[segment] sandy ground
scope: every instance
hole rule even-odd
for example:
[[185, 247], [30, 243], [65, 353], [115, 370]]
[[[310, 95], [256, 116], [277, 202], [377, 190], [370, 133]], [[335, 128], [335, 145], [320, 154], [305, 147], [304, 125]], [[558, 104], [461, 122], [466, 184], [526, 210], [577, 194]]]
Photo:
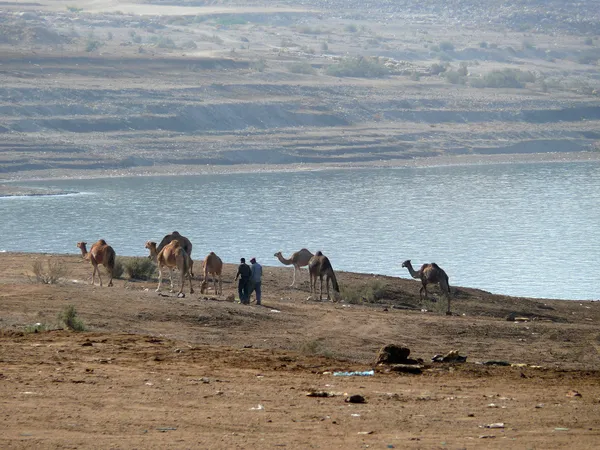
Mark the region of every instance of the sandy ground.
[[[374, 302], [333, 302], [309, 300], [307, 273], [301, 273], [298, 286], [290, 289], [292, 270], [274, 260], [265, 262], [263, 306], [244, 306], [226, 299], [235, 292], [233, 278], [235, 267], [227, 265], [224, 271], [224, 295], [199, 294], [199, 280], [194, 280], [197, 292], [180, 299], [166, 291], [155, 293], [156, 281], [115, 280], [114, 288], [89, 285], [91, 266], [79, 256], [2, 253], [0, 257], [2, 298], [0, 302], [0, 394], [3, 419], [0, 448], [498, 448], [597, 448], [600, 432], [597, 421], [600, 398], [599, 303], [504, 297], [465, 287], [453, 287], [453, 316], [444, 316], [445, 302], [433, 288], [434, 302], [418, 302], [419, 281], [342, 272], [337, 274], [344, 293], [377, 283], [383, 293]], [[373, 364], [380, 346], [393, 343], [409, 346], [412, 358], [423, 358], [421, 375], [402, 374]], [[50, 285], [36, 282], [32, 272], [34, 261], [59, 263], [68, 272], [63, 281]], [[88, 331], [76, 332], [63, 329], [56, 316], [69, 305], [73, 305]], [[432, 363], [432, 356], [456, 350], [468, 360], [464, 363]], [[334, 376], [335, 371], [363, 371], [375, 369], [374, 376]], [[344, 401], [355, 393], [364, 396], [366, 403], [355, 404]], [[306, 396], [311, 392], [326, 392], [328, 397]], [[512, 364], [508, 366], [483, 364], [496, 361]], [[36, 325], [49, 331], [32, 332]]]

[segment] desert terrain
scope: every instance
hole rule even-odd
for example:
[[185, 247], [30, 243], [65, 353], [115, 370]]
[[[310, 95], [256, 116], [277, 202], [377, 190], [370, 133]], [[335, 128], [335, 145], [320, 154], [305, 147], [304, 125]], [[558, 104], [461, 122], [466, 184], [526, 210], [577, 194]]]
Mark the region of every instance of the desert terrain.
[[[1, 448], [508, 448], [596, 448], [600, 437], [597, 419], [600, 401], [599, 302], [513, 298], [459, 286], [452, 286], [452, 316], [445, 316], [445, 301], [437, 288], [429, 288], [435, 301], [419, 301], [420, 282], [411, 279], [341, 272], [337, 274], [343, 295], [341, 302], [311, 300], [305, 269], [291, 289], [292, 268], [264, 260], [263, 306], [233, 303], [235, 266], [225, 265], [222, 295], [199, 294], [199, 279], [193, 280], [197, 292], [179, 299], [164, 286], [161, 294], [155, 293], [156, 277], [146, 281], [117, 278], [112, 288], [89, 285], [92, 266], [79, 255], [56, 255], [1, 253], [0, 392], [3, 415]], [[387, 343], [408, 346], [421, 374], [396, 372], [387, 365], [374, 365], [378, 350]], [[48, 260], [64, 268], [64, 275], [55, 285], [38, 282], [33, 270], [37, 260], [46, 271]], [[73, 307], [85, 331], [70, 331], [58, 317], [67, 307]], [[435, 355], [445, 355], [455, 349], [467, 362], [431, 362]], [[336, 376], [335, 372], [350, 372], [375, 370], [371, 376]], [[363, 395], [365, 403], [345, 402], [352, 395]]]

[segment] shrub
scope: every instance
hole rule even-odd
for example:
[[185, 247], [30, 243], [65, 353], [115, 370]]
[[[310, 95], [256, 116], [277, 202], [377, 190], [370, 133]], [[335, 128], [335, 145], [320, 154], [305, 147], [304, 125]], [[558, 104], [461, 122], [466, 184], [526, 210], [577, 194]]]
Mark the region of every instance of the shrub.
[[482, 41], [479, 43], [479, 47], [484, 49], [488, 48], [488, 43], [486, 41]]
[[115, 278], [121, 278], [124, 272], [124, 265], [122, 259], [118, 256], [115, 261], [114, 267], [112, 273], [112, 277]]
[[584, 44], [586, 45], [590, 45], [589, 46], [593, 45], [593, 38], [589, 37], [588, 37], [584, 40]]
[[457, 71], [446, 71], [444, 75], [445, 78], [449, 83], [462, 85], [466, 84], [467, 78], [463, 75], [462, 75]]
[[47, 284], [56, 284], [59, 280], [67, 275], [67, 269], [61, 261], [54, 261], [51, 259], [47, 259], [46, 269], [41, 261], [35, 261], [32, 268], [36, 281], [40, 283]]
[[83, 11], [83, 9], [72, 5], [67, 5], [66, 8], [69, 12], [78, 13]]
[[267, 65], [266, 64], [266, 60], [263, 58], [257, 59], [259, 60], [254, 61], [250, 64], [250, 68], [255, 71], [262, 72], [266, 69]]
[[59, 322], [63, 324], [68, 329], [75, 331], [85, 331], [86, 329], [84, 324], [77, 316], [77, 311], [73, 305], [68, 305], [63, 311], [59, 313], [58, 318]]
[[352, 304], [367, 303], [375, 303], [384, 297], [385, 291], [385, 284], [379, 280], [374, 280], [366, 284], [358, 287], [346, 286], [345, 284], [341, 289], [341, 297], [347, 302]]
[[288, 66], [288, 70], [293, 73], [306, 74], [313, 74], [316, 72], [315, 71], [311, 64], [307, 62], [294, 62]]
[[476, 87], [503, 88], [522, 88], [524, 83], [537, 81], [534, 73], [522, 71], [518, 69], [511, 69], [507, 68], [500, 70], [494, 70], [486, 74], [481, 78], [471, 79], [470, 82], [471, 86]]
[[445, 72], [447, 68], [446, 64], [435, 63], [430, 66], [429, 70], [430, 74], [434, 75], [438, 75], [441, 73]]
[[345, 26], [344, 30], [351, 33], [355, 33], [358, 31], [358, 27], [354, 24], [350, 24], [346, 26]]
[[455, 49], [454, 44], [448, 41], [444, 41], [439, 44], [439, 48], [440, 50], [445, 52], [452, 51]]
[[46, 331], [50, 329], [48, 325], [41, 323], [37, 323], [32, 325], [28, 325], [24, 328], [24, 332], [27, 333], [38, 333], [44, 331]]
[[328, 75], [342, 77], [352, 77], [375, 78], [382, 77], [389, 74], [389, 69], [381, 62], [377, 58], [361, 57], [349, 57], [343, 59], [337, 64], [329, 66], [326, 71]]
[[328, 43], [326, 42], [322, 42], [320, 45], [321, 50], [324, 51], [328, 51], [329, 49]]
[[154, 262], [147, 258], [143, 257], [137, 257], [129, 259], [124, 265], [125, 272], [130, 279], [147, 280], [153, 276], [156, 269]]
[[150, 40], [153, 45], [159, 48], [170, 49], [176, 49], [177, 47], [173, 40], [171, 38], [161, 35], [159, 36], [153, 36]]
[[103, 44], [99, 41], [95, 39], [89, 38], [86, 42], [85, 51], [88, 52], [92, 52], [100, 48]]

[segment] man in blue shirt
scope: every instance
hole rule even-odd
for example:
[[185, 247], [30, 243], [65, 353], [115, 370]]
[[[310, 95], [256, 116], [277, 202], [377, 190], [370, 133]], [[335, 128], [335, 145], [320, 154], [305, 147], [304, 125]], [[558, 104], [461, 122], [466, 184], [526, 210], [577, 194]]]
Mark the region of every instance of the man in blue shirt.
[[251, 279], [252, 285], [251, 289], [250, 294], [254, 291], [256, 292], [256, 304], [261, 306], [261, 292], [262, 270], [262, 266], [258, 263], [254, 257], [250, 260], [251, 264]]

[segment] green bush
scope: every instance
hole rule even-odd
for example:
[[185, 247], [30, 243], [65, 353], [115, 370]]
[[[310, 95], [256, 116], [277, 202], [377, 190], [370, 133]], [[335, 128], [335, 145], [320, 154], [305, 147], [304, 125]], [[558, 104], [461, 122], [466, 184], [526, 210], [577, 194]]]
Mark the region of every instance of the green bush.
[[384, 297], [386, 284], [379, 280], [374, 280], [366, 284], [358, 287], [345, 285], [341, 287], [341, 296], [343, 300], [351, 304], [370, 303], [375, 303]]
[[170, 49], [176, 49], [177, 47], [173, 40], [171, 38], [161, 35], [157, 36], [153, 36], [150, 38], [150, 42], [155, 46], [159, 48]]
[[479, 47], [484, 49], [488, 48], [488, 43], [486, 41], [482, 41], [479, 43]]
[[151, 260], [147, 258], [143, 257], [137, 257], [127, 260], [124, 265], [125, 272], [130, 279], [146, 280], [150, 279], [154, 275], [156, 268], [155, 263]]
[[118, 257], [117, 257], [115, 261], [114, 267], [112, 273], [112, 277], [115, 278], [121, 278], [125, 270], [124, 265], [122, 258]]
[[265, 58], [261, 58], [255, 61], [254, 61], [250, 64], [250, 68], [255, 71], [260, 72], [264, 72], [267, 66]]
[[444, 41], [439, 44], [439, 46], [440, 50], [446, 52], [452, 51], [455, 49], [454, 44], [448, 41]]
[[310, 63], [306, 62], [293, 62], [295, 63], [291, 63], [288, 67], [289, 72], [303, 74], [314, 74], [315, 70]]
[[92, 52], [99, 49], [103, 44], [99, 41], [95, 39], [89, 38], [86, 42], [85, 51], [88, 52]]
[[58, 318], [59, 322], [63, 324], [68, 329], [75, 331], [85, 331], [86, 329], [84, 324], [77, 316], [77, 311], [73, 305], [68, 305], [63, 311], [59, 313]]
[[467, 80], [466, 76], [462, 75], [457, 71], [448, 71], [444, 73], [445, 80], [452, 84], [462, 85], [465, 85]]
[[431, 75], [439, 75], [439, 74], [444, 72], [448, 69], [446, 64], [435, 63], [430, 66], [429, 71]]
[[470, 79], [470, 85], [474, 87], [487, 88], [523, 88], [525, 83], [536, 82], [536, 77], [534, 73], [517, 69], [506, 68], [501, 70], [494, 70], [484, 75], [483, 77]]
[[83, 9], [75, 6], [69, 5], [65, 7], [67, 10], [74, 13], [78, 13], [83, 11]]
[[24, 328], [24, 332], [27, 333], [37, 333], [49, 330], [50, 328], [49, 326], [43, 323], [37, 323], [32, 325], [28, 325]]
[[336, 64], [329, 66], [326, 71], [328, 75], [340, 77], [351, 77], [374, 78], [382, 77], [389, 74], [389, 68], [384, 65], [378, 58], [362, 57], [349, 57], [343, 59]]
[[358, 31], [358, 27], [354, 24], [350, 24], [346, 26], [345, 26], [344, 30], [351, 33], [355, 33]]

